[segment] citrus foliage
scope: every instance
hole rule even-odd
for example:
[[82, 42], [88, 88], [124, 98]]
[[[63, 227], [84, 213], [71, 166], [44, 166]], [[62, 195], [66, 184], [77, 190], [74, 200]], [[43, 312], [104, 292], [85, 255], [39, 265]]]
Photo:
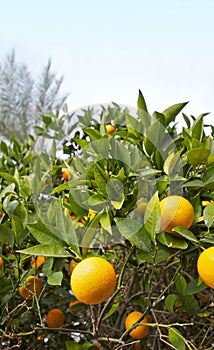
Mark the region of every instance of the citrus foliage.
[[[147, 314], [149, 333], [140, 341], [142, 349], [211, 349], [213, 342], [213, 317], [212, 312], [213, 292], [198, 276], [197, 261], [201, 251], [214, 245], [213, 233], [214, 213], [214, 154], [212, 127], [210, 135], [204, 124], [204, 114], [197, 117], [182, 115], [186, 125], [179, 133], [175, 119], [187, 103], [180, 103], [172, 106], [163, 111], [149, 115], [144, 97], [140, 91], [137, 114], [115, 104], [100, 108], [98, 112], [93, 109], [83, 110], [81, 114], [51, 114], [43, 116], [43, 126], [37, 127], [37, 137], [29, 136], [22, 145], [13, 137], [9, 145], [1, 140], [0, 147], [1, 156], [0, 163], [0, 226], [1, 256], [4, 262], [0, 271], [1, 341], [6, 350], [16, 345], [23, 349], [78, 349], [132, 349], [140, 344], [134, 339], [130, 335]], [[99, 256], [113, 264], [117, 275], [116, 286], [107, 294], [108, 299], [97, 305], [71, 304], [75, 299], [70, 288], [70, 277], [78, 263], [84, 259]], [[180, 225], [173, 229], [180, 237], [161, 230], [161, 213], [160, 202], [163, 198], [174, 195], [186, 198], [194, 208], [194, 221], [189, 228]], [[23, 299], [19, 293], [19, 288], [27, 288], [25, 280], [33, 275], [43, 282], [39, 292]], [[47, 314], [52, 308], [61, 310], [65, 316], [62, 327], [50, 329], [46, 323]], [[143, 316], [129, 330], [124, 327], [126, 316], [136, 310]], [[45, 257], [42, 264], [32, 264], [32, 257]], [[108, 133], [107, 125], [114, 125], [114, 132]]]

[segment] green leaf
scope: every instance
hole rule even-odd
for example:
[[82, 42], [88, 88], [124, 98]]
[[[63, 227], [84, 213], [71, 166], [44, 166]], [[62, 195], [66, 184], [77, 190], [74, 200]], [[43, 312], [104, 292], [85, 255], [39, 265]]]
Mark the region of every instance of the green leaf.
[[86, 128], [83, 128], [83, 132], [84, 132], [93, 140], [98, 140], [102, 137], [99, 131], [96, 129], [88, 127], [84, 127]]
[[192, 138], [195, 138], [200, 141], [202, 140], [203, 133], [204, 128], [203, 117], [205, 116], [201, 115], [194, 121], [194, 123], [192, 127]]
[[81, 350], [81, 346], [77, 343], [73, 341], [67, 341], [65, 342], [66, 348], [66, 350]]
[[186, 289], [187, 284], [185, 278], [179, 273], [176, 280], [175, 285], [179, 296], [181, 300], [182, 302], [184, 298], [184, 294]]
[[49, 285], [58, 285], [60, 286], [62, 282], [63, 277], [63, 273], [60, 271], [56, 271], [58, 272], [54, 272], [50, 275], [48, 277], [47, 281]]
[[117, 225], [118, 229], [122, 236], [129, 240], [131, 240], [132, 236], [137, 234], [142, 228], [143, 226], [137, 221], [133, 219], [127, 218], [115, 218], [115, 221]]
[[175, 328], [174, 327], [170, 327], [168, 332], [168, 336], [171, 343], [174, 347], [177, 350], [184, 350], [186, 349], [185, 340], [181, 333]]
[[138, 109], [143, 111], [148, 112], [146, 103], [143, 95], [140, 89], [139, 91], [137, 105], [138, 105]]
[[201, 310], [200, 309], [199, 305], [196, 299], [193, 295], [187, 295], [184, 297], [184, 301], [183, 305], [186, 312], [191, 315], [195, 315], [199, 314]]
[[188, 163], [195, 167], [206, 161], [209, 155], [210, 151], [208, 149], [204, 148], [196, 148], [192, 150], [191, 150], [187, 153], [187, 157]]
[[98, 188], [102, 195], [106, 196], [107, 195], [106, 188], [106, 184], [108, 183], [109, 179], [109, 177], [106, 171], [102, 169], [102, 167], [97, 163], [95, 163], [94, 166], [94, 176], [96, 184], [98, 187]]
[[61, 232], [57, 230], [54, 226], [40, 222], [35, 222], [37, 223], [32, 223], [27, 225], [27, 227], [37, 241], [41, 243], [46, 244], [46, 243], [59, 245], [64, 246], [69, 245], [69, 243], [64, 241], [61, 236]]
[[110, 309], [102, 319], [103, 320], [105, 320], [112, 316], [112, 315], [117, 309], [120, 304], [119, 300], [118, 302], [113, 304]]
[[146, 230], [150, 235], [152, 240], [154, 241], [157, 233], [160, 231], [160, 225], [161, 221], [160, 208], [158, 194], [158, 192], [156, 192], [152, 197], [148, 203], [146, 207], [144, 218], [144, 226]]
[[8, 226], [4, 224], [0, 224], [0, 242], [4, 244], [9, 244], [10, 247], [13, 247], [14, 243], [14, 235], [12, 231]]
[[115, 218], [115, 221], [117, 225], [118, 229], [122, 236], [129, 240], [131, 243], [140, 249], [149, 252], [149, 251], [151, 247], [151, 239], [149, 234], [143, 226], [137, 221], [133, 219], [127, 218], [124, 219], [120, 218]]
[[197, 238], [195, 236], [191, 231], [186, 228], [182, 226], [178, 226], [176, 227], [175, 227], [171, 230], [173, 231], [180, 234], [182, 236], [193, 242], [198, 242]]
[[8, 183], [14, 184], [17, 189], [19, 189], [19, 184], [14, 176], [6, 172], [0, 172], [0, 177], [4, 178]]
[[163, 166], [164, 172], [169, 176], [174, 175], [177, 173], [181, 173], [182, 165], [180, 156], [180, 152], [174, 153], [175, 152], [171, 152], [166, 159]]
[[86, 256], [88, 248], [90, 247], [90, 245], [95, 237], [97, 233], [97, 227], [100, 221], [100, 219], [103, 213], [103, 211], [97, 213], [93, 220], [90, 222], [89, 226], [87, 226], [83, 237], [82, 240], [82, 245], [81, 243], [82, 249], [82, 255], [85, 256]]
[[189, 283], [188, 284], [185, 290], [184, 289], [184, 294], [187, 295], [191, 295], [200, 293], [202, 291], [207, 288], [207, 285], [203, 282], [199, 284], [198, 283], [198, 279], [195, 279], [193, 280]]
[[14, 235], [16, 243], [19, 244], [21, 241], [23, 237], [23, 233], [24, 229], [22, 221], [16, 216], [15, 215], [11, 215], [11, 222], [12, 228]]
[[176, 294], [170, 294], [166, 297], [165, 302], [166, 307], [171, 314], [174, 314], [174, 306], [176, 301], [178, 297]]
[[208, 226], [206, 227], [211, 227], [214, 221], [214, 203], [210, 203], [212, 204], [207, 205], [205, 208], [203, 212], [203, 216], [205, 223]]
[[34, 255], [43, 255], [49, 257], [71, 257], [71, 255], [65, 248], [60, 245], [52, 244], [41, 244], [26, 248], [22, 250], [18, 250], [16, 251], [23, 254]]
[[164, 110], [164, 111], [161, 113], [165, 115], [166, 125], [169, 125], [170, 122], [175, 121], [175, 118], [179, 113], [187, 104], [189, 102], [184, 102], [186, 103], [181, 103], [175, 104]]
[[6, 196], [6, 195], [11, 194], [17, 194], [14, 192], [15, 186], [14, 182], [13, 184], [12, 182], [11, 184], [7, 186], [2, 190], [1, 189], [0, 196], [0, 200]]
[[160, 242], [164, 245], [165, 245], [169, 248], [175, 248], [184, 250], [188, 248], [188, 245], [186, 241], [180, 238], [175, 236], [176, 235], [165, 233], [167, 232], [161, 232], [157, 237]]

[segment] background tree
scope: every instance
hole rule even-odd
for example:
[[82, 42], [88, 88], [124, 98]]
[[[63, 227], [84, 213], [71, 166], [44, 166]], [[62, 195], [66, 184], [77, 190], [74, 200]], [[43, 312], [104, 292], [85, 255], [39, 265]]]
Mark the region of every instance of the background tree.
[[63, 77], [58, 78], [52, 70], [50, 58], [47, 63], [42, 69], [40, 76], [36, 79], [33, 78], [26, 64], [16, 62], [15, 52], [13, 50], [5, 59], [0, 66], [0, 137], [8, 140], [15, 135], [18, 140], [21, 141], [25, 140], [28, 135], [33, 132], [33, 126], [41, 124], [41, 116], [49, 112], [57, 112], [64, 103], [67, 97], [65, 94], [61, 94], [60, 90], [63, 82]]

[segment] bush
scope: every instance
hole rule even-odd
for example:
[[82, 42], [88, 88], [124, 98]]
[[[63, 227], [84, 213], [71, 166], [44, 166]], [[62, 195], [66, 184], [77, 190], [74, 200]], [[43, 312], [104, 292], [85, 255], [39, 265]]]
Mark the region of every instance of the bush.
[[[143, 95], [139, 91], [137, 111], [133, 111], [115, 104], [90, 108], [70, 115], [64, 110], [64, 114], [48, 114], [43, 117], [43, 126], [37, 127], [37, 137], [29, 136], [22, 145], [14, 137], [9, 144], [0, 142], [0, 233], [1, 249], [0, 254], [4, 261], [3, 267], [0, 272], [1, 334], [2, 348], [9, 349], [16, 347], [23, 349], [102, 349], [133, 349], [138, 340], [131, 337], [130, 333], [147, 314], [149, 322], [149, 333], [141, 341], [141, 349], [213, 349], [213, 316], [212, 312], [213, 292], [198, 276], [197, 261], [200, 252], [213, 245], [214, 200], [214, 167], [213, 134], [204, 123], [204, 114], [196, 118], [182, 114], [186, 126], [179, 132], [175, 119], [187, 103], [181, 103], [171, 106], [161, 113], [149, 114]], [[101, 256], [112, 263], [117, 274], [117, 286], [111, 297], [99, 305], [71, 304], [75, 299], [70, 288], [70, 260], [74, 266], [83, 259], [92, 256]], [[167, 196], [183, 196], [194, 207], [194, 221], [191, 227], [178, 226], [175, 230], [178, 236], [161, 230], [161, 220], [160, 201]], [[28, 276], [38, 276], [42, 281], [42, 293], [23, 300], [18, 291]], [[62, 327], [51, 329], [46, 325], [46, 314], [53, 308], [60, 308], [65, 314], [65, 321]], [[133, 311], [138, 311], [143, 315], [135, 326], [127, 330], [124, 325], [126, 316]], [[32, 257], [45, 256], [43, 265], [32, 267]], [[108, 133], [109, 125], [113, 125], [112, 132]]]

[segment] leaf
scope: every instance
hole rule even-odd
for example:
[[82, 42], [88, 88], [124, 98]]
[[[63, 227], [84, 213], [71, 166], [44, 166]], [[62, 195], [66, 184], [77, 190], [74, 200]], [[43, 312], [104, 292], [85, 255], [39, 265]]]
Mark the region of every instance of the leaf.
[[191, 315], [195, 315], [199, 314], [201, 310], [200, 309], [199, 305], [196, 299], [193, 295], [186, 295], [184, 298], [183, 306], [186, 312]]
[[141, 224], [137, 221], [133, 219], [127, 218], [124, 219], [120, 218], [115, 218], [115, 221], [117, 225], [118, 229], [122, 236], [129, 240], [131, 243], [140, 249], [149, 252], [151, 247], [151, 239], [149, 234]]
[[143, 95], [140, 89], [139, 91], [137, 105], [138, 105], [138, 109], [143, 111], [148, 112], [146, 103]]
[[9, 244], [10, 247], [13, 247], [14, 243], [14, 235], [12, 231], [8, 226], [4, 224], [0, 224], [0, 242], [4, 244]]
[[174, 327], [170, 327], [168, 331], [168, 336], [171, 343], [174, 347], [177, 350], [184, 350], [186, 349], [185, 340], [181, 333], [175, 328]]
[[178, 233], [182, 236], [193, 242], [198, 242], [197, 238], [195, 236], [191, 231], [186, 228], [182, 226], [179, 226], [175, 227], [171, 230]]
[[175, 152], [171, 152], [166, 159], [163, 166], [164, 172], [169, 176], [173, 174], [174, 175], [177, 173], [181, 174], [182, 165], [180, 156], [180, 152], [174, 153]]
[[15, 239], [15, 240], [18, 245], [21, 241], [23, 237], [23, 233], [24, 229], [22, 221], [16, 216], [15, 215], [11, 215], [11, 224]]
[[11, 194], [17, 194], [14, 192], [15, 186], [14, 182], [13, 184], [12, 182], [11, 184], [7, 186], [2, 190], [1, 189], [0, 196], [0, 200], [6, 196], [6, 195]]
[[189, 102], [183, 102], [185, 103], [181, 103], [175, 104], [164, 110], [164, 111], [161, 113], [165, 115], [165, 120], [167, 126], [168, 124], [169, 126], [170, 122], [175, 121], [175, 118], [179, 113], [188, 103]]
[[96, 184], [98, 187], [98, 188], [102, 195], [106, 196], [107, 194], [106, 190], [106, 186], [109, 180], [109, 177], [106, 171], [102, 169], [102, 167], [97, 163], [95, 163], [94, 166], [94, 176]]
[[214, 203], [210, 203], [212, 204], [207, 205], [205, 208], [203, 212], [203, 216], [205, 223], [208, 226], [206, 227], [211, 227], [214, 221]]
[[203, 115], [200, 115], [194, 122], [193, 126], [192, 127], [192, 138], [195, 138], [200, 141], [202, 140], [202, 138], [204, 130]]
[[175, 285], [179, 296], [182, 302], [183, 302], [184, 297], [184, 293], [187, 285], [185, 278], [179, 273], [176, 280]]
[[200, 293], [202, 291], [207, 288], [207, 285], [203, 282], [199, 284], [198, 283], [198, 279], [195, 279], [193, 280], [189, 283], [188, 284], [185, 290], [184, 289], [184, 294], [187, 295], [191, 295]]
[[100, 219], [103, 213], [103, 211], [102, 211], [98, 213], [97, 214], [94, 218], [86, 228], [86, 230], [82, 239], [82, 245], [81, 243], [82, 249], [82, 255], [85, 257], [87, 253], [88, 248], [89, 248], [91, 243], [95, 237], [97, 232], [97, 227], [100, 221]]
[[47, 281], [49, 285], [57, 285], [61, 286], [62, 281], [63, 277], [63, 273], [60, 271], [56, 271], [58, 272], [54, 272], [50, 275], [48, 277]]
[[71, 255], [65, 248], [60, 245], [52, 244], [41, 244], [26, 248], [22, 250], [18, 250], [16, 251], [23, 254], [34, 255], [43, 255], [49, 257], [71, 257]]
[[51, 225], [43, 223], [44, 222], [35, 222], [37, 223], [32, 223], [27, 225], [27, 227], [37, 241], [41, 243], [46, 243], [59, 245], [64, 246], [69, 245], [69, 243], [64, 241], [60, 236], [61, 236], [61, 232]]
[[84, 132], [93, 140], [98, 140], [102, 137], [99, 131], [96, 129], [88, 127], [84, 127], [86, 128], [83, 128], [83, 132]]
[[165, 233], [167, 232], [161, 232], [157, 237], [160, 242], [164, 245], [165, 245], [169, 248], [175, 248], [184, 250], [188, 248], [188, 245], [186, 241], [180, 238], [175, 236], [176, 235]]
[[115, 221], [117, 225], [118, 229], [122, 236], [129, 240], [133, 237], [132, 236], [137, 234], [143, 227], [139, 222], [133, 219], [127, 218], [115, 218]]
[[187, 157], [188, 163], [195, 167], [206, 161], [209, 155], [210, 151], [208, 149], [204, 148], [196, 148], [192, 150], [191, 150], [187, 153]]
[[158, 192], [156, 192], [152, 197], [148, 203], [146, 207], [144, 218], [144, 226], [146, 230], [150, 235], [152, 240], [154, 241], [155, 239], [156, 234], [160, 231], [160, 225], [161, 221], [160, 208], [158, 194]]
[[6, 172], [0, 172], [0, 177], [4, 178], [8, 183], [14, 184], [17, 189], [19, 189], [19, 184], [14, 176]]
[[110, 309], [102, 319], [103, 320], [105, 320], [109, 318], [110, 316], [111, 318], [111, 316], [117, 309], [120, 304], [119, 300], [116, 304], [115, 302]]
[[166, 297], [165, 302], [166, 307], [171, 314], [174, 314], [174, 306], [176, 301], [178, 297], [176, 294], [170, 294]]

